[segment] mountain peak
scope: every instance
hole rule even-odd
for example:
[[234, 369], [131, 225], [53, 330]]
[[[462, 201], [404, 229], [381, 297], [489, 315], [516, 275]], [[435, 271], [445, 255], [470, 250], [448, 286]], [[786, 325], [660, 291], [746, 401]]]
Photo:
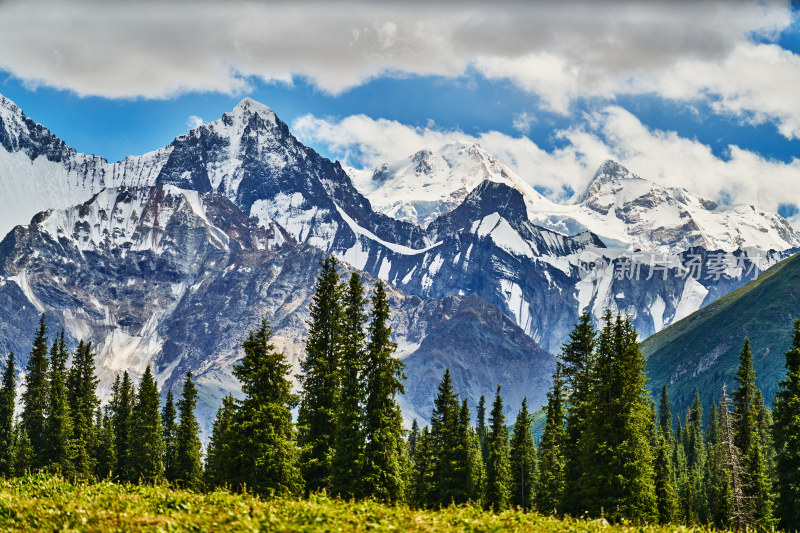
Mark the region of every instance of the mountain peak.
[[574, 203], [582, 203], [591, 198], [599, 194], [605, 185], [611, 183], [618, 183], [627, 180], [643, 180], [637, 175], [632, 173], [626, 168], [616, 161], [608, 159], [599, 167], [589, 184], [583, 193], [575, 199]]
[[238, 115], [247, 115], [258, 114], [263, 118], [274, 117], [275, 113], [271, 108], [249, 97], [245, 97], [233, 108], [233, 114]]

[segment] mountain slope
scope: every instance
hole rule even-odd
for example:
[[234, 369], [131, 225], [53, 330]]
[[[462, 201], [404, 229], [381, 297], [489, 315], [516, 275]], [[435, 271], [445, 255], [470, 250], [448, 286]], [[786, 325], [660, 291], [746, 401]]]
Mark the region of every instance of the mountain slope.
[[790, 345], [793, 319], [800, 316], [800, 253], [775, 265], [756, 279], [645, 340], [642, 344], [642, 350], [648, 359], [647, 366], [653, 391], [667, 383], [676, 408], [685, 408], [690, 402], [696, 387], [706, 405], [720, 396], [722, 384], [727, 384], [729, 391], [736, 386], [733, 377], [738, 364], [738, 356], [746, 337], [750, 339], [758, 385], [762, 389], [766, 403], [771, 403], [777, 388], [777, 382], [784, 376], [784, 353]]
[[[259, 225], [224, 196], [182, 189], [170, 184], [151, 187], [106, 189], [76, 207], [39, 213], [28, 226], [17, 226], [0, 244], [0, 314], [5, 317], [0, 336], [0, 353], [16, 352], [23, 369], [39, 314], [45, 311], [51, 331], [65, 328], [69, 341], [90, 340], [95, 344], [101, 396], [106, 397], [117, 373], [128, 370], [136, 380], [150, 364], [162, 391], [178, 385], [187, 371], [194, 372], [201, 396], [198, 412], [207, 439], [209, 425], [223, 396], [239, 389], [231, 373], [232, 365], [240, 356], [240, 344], [265, 315], [272, 322], [275, 345], [286, 353], [296, 375], [303, 355], [309, 309], [322, 250], [296, 241], [277, 224]], [[401, 348], [397, 356], [430, 359], [429, 336], [444, 344], [466, 343], [485, 356], [484, 363], [489, 369], [513, 365], [519, 374], [537, 378], [509, 386], [509, 394], [543, 399], [555, 358], [539, 348], [507, 316], [477, 296], [424, 300], [392, 288], [390, 292], [394, 338]], [[404, 412], [409, 418], [430, 416], [435, 388], [404, 398]], [[489, 394], [499, 379], [493, 372], [467, 379], [452, 359], [453, 374], [471, 387], [467, 395]], [[448, 330], [446, 325], [468, 310], [472, 313], [458, 320], [468, 325], [468, 332]], [[497, 331], [509, 333], [503, 352], [493, 349]], [[410, 364], [407, 383], [412, 387], [423, 378]], [[509, 403], [509, 413], [519, 407]]]

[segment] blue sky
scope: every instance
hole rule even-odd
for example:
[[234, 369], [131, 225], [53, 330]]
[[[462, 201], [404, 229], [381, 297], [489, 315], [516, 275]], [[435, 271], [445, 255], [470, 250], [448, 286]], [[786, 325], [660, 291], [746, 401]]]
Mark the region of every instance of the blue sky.
[[787, 3], [633, 3], [615, 2], [526, 4], [517, 2], [482, 4], [443, 2], [410, 3], [225, 3], [145, 2], [109, 5], [89, 0], [59, 2], [5, 2], [0, 5], [0, 92], [74, 148], [113, 160], [158, 149], [200, 121], [216, 120], [246, 95], [271, 106], [302, 140], [324, 154], [367, 169], [383, 161], [406, 157], [418, 149], [460, 140], [479, 142], [539, 189], [557, 200], [584, 186], [603, 159], [614, 157], [640, 175], [667, 185], [683, 186], [706, 197], [748, 203], [795, 216], [800, 198], [800, 96], [800, 24], [797, 8]]

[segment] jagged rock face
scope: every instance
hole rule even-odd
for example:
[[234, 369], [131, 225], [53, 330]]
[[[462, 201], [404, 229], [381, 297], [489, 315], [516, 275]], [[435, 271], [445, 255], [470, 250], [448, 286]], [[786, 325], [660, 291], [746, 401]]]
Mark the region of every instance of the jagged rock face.
[[[39, 312], [46, 311], [52, 331], [64, 327], [70, 340], [89, 339], [95, 341], [101, 395], [106, 396], [117, 373], [127, 369], [136, 379], [150, 364], [162, 389], [177, 386], [187, 371], [195, 373], [202, 400], [198, 412], [207, 436], [212, 418], [224, 395], [239, 390], [230, 368], [240, 356], [240, 344], [265, 315], [272, 323], [275, 345], [286, 353], [297, 374], [307, 331], [308, 308], [323, 251], [294, 241], [280, 226], [259, 226], [228, 199], [213, 193], [202, 195], [170, 185], [152, 187], [107, 189], [75, 208], [39, 213], [29, 226], [19, 226], [0, 243], [0, 309], [9, 319], [0, 341], [3, 350], [19, 353], [24, 366]], [[548, 386], [553, 357], [540, 348], [496, 308], [477, 297], [450, 296], [445, 300], [425, 300], [391, 289], [392, 326], [403, 357], [426, 358], [431, 352], [426, 341], [433, 333], [440, 344], [468, 343], [491, 356], [494, 339], [487, 336], [487, 331], [507, 332], [506, 350], [527, 365], [519, 371], [537, 378], [509, 388], [511, 394], [540, 398]], [[435, 389], [418, 391], [416, 366], [409, 365], [407, 385], [417, 393], [402, 399], [405, 415], [423, 419], [430, 415]], [[470, 333], [442, 331], [442, 324], [461, 308], [473, 310], [462, 322], [474, 321]], [[453, 373], [478, 390], [492, 390], [491, 372], [481, 379], [463, 377], [460, 368]], [[485, 362], [503, 368], [503, 353]]]

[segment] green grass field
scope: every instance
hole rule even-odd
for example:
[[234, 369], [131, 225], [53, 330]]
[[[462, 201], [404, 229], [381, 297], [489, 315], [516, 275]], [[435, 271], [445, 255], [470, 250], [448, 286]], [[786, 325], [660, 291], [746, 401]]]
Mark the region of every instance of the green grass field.
[[220, 491], [203, 494], [162, 487], [119, 485], [112, 483], [72, 484], [59, 478], [39, 475], [13, 480], [0, 480], [0, 531], [132, 531], [280, 531], [303, 532], [330, 531], [454, 532], [501, 531], [559, 532], [626, 531], [649, 532], [702, 530], [677, 527], [631, 527], [623, 525], [610, 526], [604, 521], [562, 520], [514, 511], [495, 514], [471, 507], [455, 507], [437, 511], [417, 511], [404, 506], [388, 506], [373, 502], [344, 502], [317, 495], [309, 500], [283, 499], [264, 499]]

